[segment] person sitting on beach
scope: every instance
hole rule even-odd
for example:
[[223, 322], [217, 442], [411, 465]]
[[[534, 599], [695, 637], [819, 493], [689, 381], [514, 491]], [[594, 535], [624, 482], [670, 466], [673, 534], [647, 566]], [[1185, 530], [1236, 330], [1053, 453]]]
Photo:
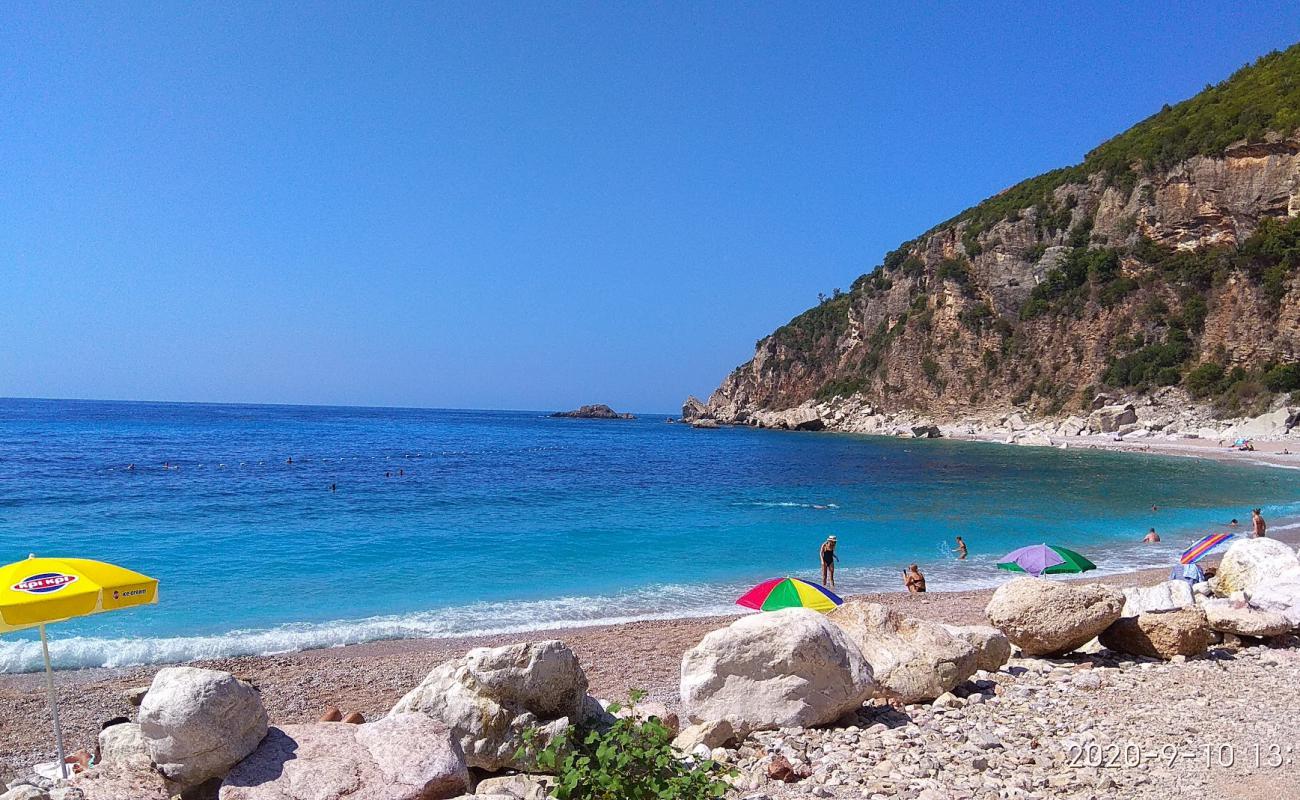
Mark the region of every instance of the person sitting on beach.
[[1262, 538], [1266, 536], [1266, 523], [1261, 514], [1261, 508], [1256, 508], [1252, 510], [1252, 522], [1253, 528], [1251, 538]]
[[830, 535], [826, 541], [822, 544], [820, 550], [821, 572], [822, 584], [830, 588], [835, 588], [835, 561], [839, 559], [835, 552], [837, 541], [836, 535]]
[[957, 546], [954, 551], [958, 554], [958, 560], [964, 560], [967, 558], [968, 552], [967, 546], [961, 536], [956, 536], [955, 538]]
[[905, 585], [907, 589], [910, 593], [922, 593], [926, 592], [926, 584], [924, 576], [919, 569], [917, 564], [913, 563], [903, 574]]
[[1147, 534], [1143, 539], [1143, 543], [1160, 543], [1160, 537], [1154, 528], [1150, 528]]

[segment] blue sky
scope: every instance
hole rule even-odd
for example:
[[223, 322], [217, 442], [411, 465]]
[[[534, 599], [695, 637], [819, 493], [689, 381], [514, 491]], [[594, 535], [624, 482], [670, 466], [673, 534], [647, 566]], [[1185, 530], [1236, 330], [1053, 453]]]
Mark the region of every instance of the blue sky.
[[1300, 19], [1291, 3], [1219, 4], [1047, 4], [337, 3], [6, 4], [0, 20], [0, 395], [21, 396], [549, 409], [596, 401], [643, 412], [674, 410], [688, 392], [704, 395], [751, 353], [755, 340], [874, 265], [896, 244], [1024, 177], [1077, 161], [1089, 147], [1262, 54], [1300, 40]]

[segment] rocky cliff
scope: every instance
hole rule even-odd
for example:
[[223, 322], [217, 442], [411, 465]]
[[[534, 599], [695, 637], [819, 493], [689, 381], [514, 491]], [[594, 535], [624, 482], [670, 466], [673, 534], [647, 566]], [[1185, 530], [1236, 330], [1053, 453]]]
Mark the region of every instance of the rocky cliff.
[[1091, 411], [1099, 393], [1138, 398], [1175, 386], [1178, 402], [1192, 401], [1225, 416], [1257, 415], [1278, 407], [1300, 382], [1300, 67], [1300, 45], [1262, 59], [1194, 98], [1163, 111], [1091, 152], [1082, 164], [1024, 181], [886, 255], [883, 264], [759, 341], [753, 359], [727, 377], [705, 405], [688, 403], [683, 415], [736, 423], [770, 424], [774, 412], [803, 408], [802, 427], [838, 427], [834, 418], [811, 409], [847, 404], [874, 413], [908, 412], [939, 420], [1019, 410], [1027, 416], [1058, 418]]

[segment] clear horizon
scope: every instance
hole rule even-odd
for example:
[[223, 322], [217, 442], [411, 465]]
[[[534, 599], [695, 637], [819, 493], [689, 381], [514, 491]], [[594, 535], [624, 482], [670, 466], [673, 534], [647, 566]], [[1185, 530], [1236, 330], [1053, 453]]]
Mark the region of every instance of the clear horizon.
[[846, 288], [898, 244], [1022, 179], [1081, 160], [1087, 149], [1269, 52], [1300, 40], [1300, 20], [1288, 3], [1262, 2], [1224, 8], [1200, 2], [1169, 12], [1108, 3], [1060, 14], [1008, 3], [972, 9], [835, 4], [814, 9], [717, 5], [520, 7], [508, 4], [284, 7], [247, 4], [116, 9], [65, 4], [8, 6], [0, 40], [0, 128], [7, 164], [0, 180], [0, 269], [8, 312], [0, 316], [0, 395], [55, 399], [550, 411], [601, 401], [619, 410], [677, 409], [688, 394], [705, 397], [766, 335], [836, 287]]

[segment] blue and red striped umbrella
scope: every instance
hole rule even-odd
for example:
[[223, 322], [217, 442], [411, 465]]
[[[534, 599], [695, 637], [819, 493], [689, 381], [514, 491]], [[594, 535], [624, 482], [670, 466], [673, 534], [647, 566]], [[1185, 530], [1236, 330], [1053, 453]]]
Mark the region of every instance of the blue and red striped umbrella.
[[1206, 536], [1184, 551], [1180, 557], [1180, 563], [1185, 565], [1195, 563], [1220, 545], [1233, 538], [1233, 533], [1218, 533]]

